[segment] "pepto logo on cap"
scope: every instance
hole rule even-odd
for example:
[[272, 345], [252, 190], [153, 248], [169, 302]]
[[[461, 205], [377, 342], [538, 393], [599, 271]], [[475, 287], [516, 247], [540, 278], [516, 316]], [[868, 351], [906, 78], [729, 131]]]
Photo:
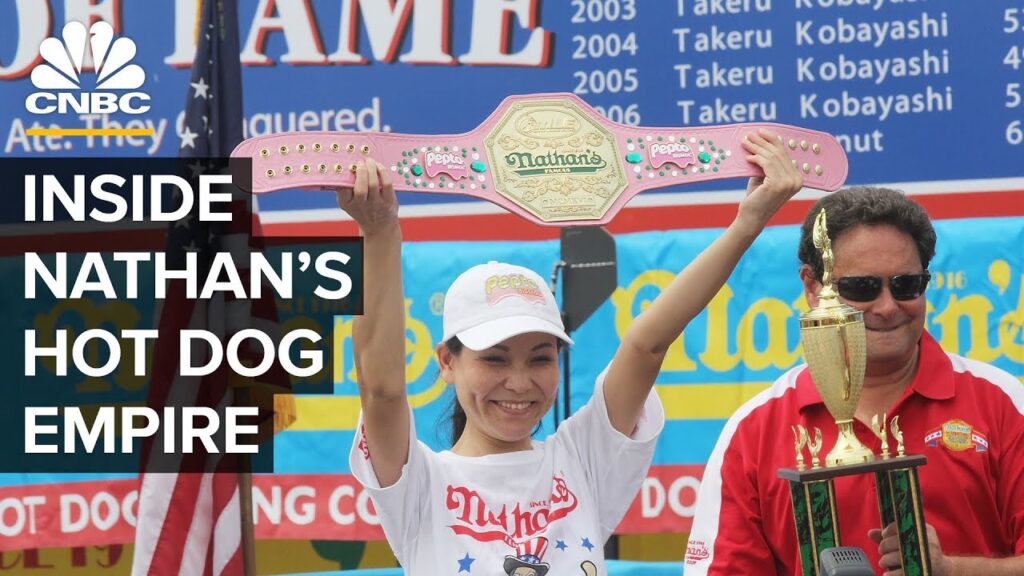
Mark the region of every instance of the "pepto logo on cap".
[[533, 280], [522, 274], [490, 275], [485, 281], [485, 291], [488, 304], [492, 306], [505, 299], [512, 296], [518, 296], [530, 302], [544, 304], [544, 294], [541, 287]]

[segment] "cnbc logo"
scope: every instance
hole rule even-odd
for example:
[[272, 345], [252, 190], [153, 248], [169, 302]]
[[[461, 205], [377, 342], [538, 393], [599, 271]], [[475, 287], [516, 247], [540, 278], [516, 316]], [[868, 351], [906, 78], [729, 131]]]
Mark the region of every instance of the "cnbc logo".
[[[30, 113], [43, 115], [55, 113], [102, 114], [120, 113], [138, 115], [150, 111], [150, 95], [137, 90], [145, 82], [145, 72], [140, 66], [130, 62], [136, 56], [136, 45], [131, 39], [123, 37], [115, 39], [113, 29], [108, 22], [97, 21], [87, 30], [80, 22], [69, 22], [62, 31], [61, 38], [49, 37], [40, 44], [39, 54], [42, 61], [31, 73], [31, 82], [37, 90], [26, 97], [25, 106]], [[91, 91], [82, 86], [82, 71], [87, 49], [91, 50], [95, 71], [95, 86]], [[61, 135], [98, 135], [105, 131], [80, 129], [58, 129]], [[149, 135], [153, 130], [146, 129], [141, 131], [133, 130], [131, 135]]]

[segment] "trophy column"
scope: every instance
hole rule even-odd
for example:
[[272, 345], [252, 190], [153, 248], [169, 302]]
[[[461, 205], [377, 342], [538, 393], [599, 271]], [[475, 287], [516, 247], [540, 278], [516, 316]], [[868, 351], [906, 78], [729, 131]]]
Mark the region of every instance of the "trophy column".
[[840, 545], [839, 528], [833, 481], [830, 479], [822, 481], [790, 481], [790, 488], [799, 544], [803, 576], [817, 576], [819, 569], [820, 550]]
[[875, 473], [879, 509], [883, 527], [895, 521], [898, 528], [904, 576], [927, 576], [931, 574], [931, 568], [917, 467], [925, 463], [925, 456], [908, 456], [891, 461], [900, 463], [900, 468], [879, 471]]

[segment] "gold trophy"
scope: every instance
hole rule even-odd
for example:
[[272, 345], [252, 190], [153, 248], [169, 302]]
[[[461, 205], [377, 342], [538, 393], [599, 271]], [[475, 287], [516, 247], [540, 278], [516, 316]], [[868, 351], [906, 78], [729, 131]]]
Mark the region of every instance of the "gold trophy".
[[[888, 427], [897, 443], [897, 456], [890, 455], [885, 414], [872, 420], [870, 428], [881, 442], [882, 455], [880, 459], [856, 437], [853, 422], [864, 381], [867, 349], [865, 328], [862, 312], [839, 301], [833, 286], [833, 256], [826, 226], [826, 217], [823, 209], [816, 217], [812, 235], [815, 247], [820, 251], [823, 263], [822, 289], [818, 295], [818, 305], [800, 317], [800, 328], [805, 357], [814, 383], [839, 430], [836, 442], [826, 456], [824, 468], [818, 465], [818, 453], [822, 448], [822, 430], [815, 428], [815, 440], [811, 441], [809, 431], [801, 423], [793, 427], [796, 468], [781, 468], [777, 474], [789, 483], [801, 560], [801, 576], [820, 576], [822, 550], [843, 546], [834, 481], [838, 477], [865, 474], [874, 474], [881, 527], [897, 523], [904, 576], [930, 576], [931, 570], [917, 468], [926, 462], [924, 455], [905, 455], [902, 433], [898, 425], [899, 415], [894, 415]], [[802, 454], [805, 447], [811, 452], [811, 467], [807, 468]]]
[[853, 429], [853, 420], [864, 381], [866, 358], [866, 335], [862, 311], [840, 302], [832, 284], [832, 271], [833, 257], [827, 232], [825, 211], [821, 210], [816, 218], [812, 234], [814, 245], [821, 253], [824, 266], [822, 289], [818, 295], [819, 305], [800, 316], [800, 334], [806, 360], [816, 387], [839, 428], [839, 434], [835, 445], [828, 453], [825, 460], [826, 467], [831, 467], [872, 461], [876, 456], [858, 440]]

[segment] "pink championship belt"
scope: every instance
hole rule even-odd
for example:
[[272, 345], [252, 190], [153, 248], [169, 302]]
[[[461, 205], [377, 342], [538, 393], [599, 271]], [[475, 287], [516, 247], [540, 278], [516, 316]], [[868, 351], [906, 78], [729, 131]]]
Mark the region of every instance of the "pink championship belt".
[[644, 128], [610, 122], [575, 95], [558, 93], [508, 97], [478, 128], [460, 135], [419, 135], [373, 132], [294, 132], [250, 138], [234, 149], [231, 157], [252, 157], [252, 193], [262, 193], [295, 188], [320, 189], [354, 185], [354, 162], [370, 154], [390, 170], [397, 191], [464, 194], [484, 199], [542, 225], [594, 225], [607, 223], [631, 198], [645, 190], [705, 181], [762, 175], [761, 168], [748, 162], [740, 138], [762, 126], [780, 135], [804, 178], [804, 186], [827, 191], [837, 190], [846, 179], [848, 168], [845, 152], [832, 135], [782, 124], [756, 123], [680, 128]]

